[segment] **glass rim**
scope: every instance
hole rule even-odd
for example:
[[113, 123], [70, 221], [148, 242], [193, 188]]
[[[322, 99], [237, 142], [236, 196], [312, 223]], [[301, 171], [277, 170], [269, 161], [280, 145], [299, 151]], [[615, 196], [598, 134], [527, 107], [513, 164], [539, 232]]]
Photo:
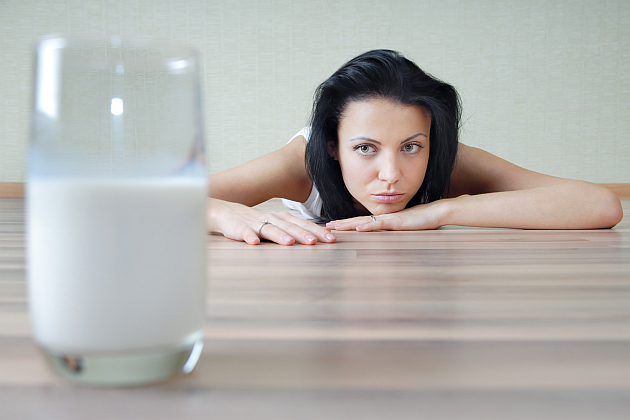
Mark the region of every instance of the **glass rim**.
[[141, 66], [153, 66], [180, 60], [197, 60], [198, 54], [197, 49], [186, 43], [180, 41], [169, 39], [145, 36], [114, 35], [92, 36], [76, 36], [59, 33], [54, 33], [40, 37], [37, 41], [35, 48], [37, 53], [53, 50], [63, 50], [68, 51], [73, 47], [84, 47], [103, 48], [115, 50], [122, 50], [126, 48], [145, 48], [166, 53], [163, 60], [145, 60], [119, 56], [105, 57], [98, 57], [81, 55], [63, 54], [67, 58], [72, 58], [108, 66], [115, 66], [124, 61], [126, 65]]

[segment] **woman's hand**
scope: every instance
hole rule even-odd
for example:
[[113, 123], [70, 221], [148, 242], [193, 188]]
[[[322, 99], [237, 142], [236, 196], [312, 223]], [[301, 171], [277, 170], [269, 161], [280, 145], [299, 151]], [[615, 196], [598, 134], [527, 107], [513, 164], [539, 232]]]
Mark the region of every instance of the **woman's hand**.
[[[260, 239], [266, 239], [282, 245], [291, 245], [296, 242], [307, 245], [312, 245], [319, 241], [332, 244], [336, 239], [334, 235], [330, 233], [330, 229], [319, 226], [314, 223], [294, 217], [287, 212], [265, 212], [240, 204], [209, 198], [208, 202], [207, 217], [208, 230], [212, 232], [221, 232], [226, 238], [245, 242], [251, 245], [256, 245], [260, 243]], [[263, 220], [268, 222], [263, 225]]]
[[444, 225], [448, 210], [447, 202], [453, 199], [444, 199], [430, 203], [416, 206], [394, 213], [382, 214], [374, 216], [361, 216], [347, 219], [328, 222], [325, 227], [340, 231], [354, 230], [359, 231], [394, 230], [421, 230], [436, 229]]

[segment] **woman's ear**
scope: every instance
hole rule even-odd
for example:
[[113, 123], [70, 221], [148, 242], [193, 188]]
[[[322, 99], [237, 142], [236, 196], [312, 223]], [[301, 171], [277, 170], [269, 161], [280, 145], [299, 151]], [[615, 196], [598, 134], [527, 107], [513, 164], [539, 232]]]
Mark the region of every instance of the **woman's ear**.
[[333, 159], [338, 161], [337, 148], [337, 147], [335, 143], [336, 142], [331, 141], [327, 142], [327, 147], [328, 153]]

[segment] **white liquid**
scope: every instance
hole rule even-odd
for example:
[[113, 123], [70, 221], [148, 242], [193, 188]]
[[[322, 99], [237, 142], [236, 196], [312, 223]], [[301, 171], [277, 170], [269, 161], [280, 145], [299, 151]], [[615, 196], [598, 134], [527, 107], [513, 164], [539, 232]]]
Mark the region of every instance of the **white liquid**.
[[28, 182], [28, 254], [30, 311], [34, 337], [40, 345], [50, 350], [64, 352], [114, 351], [186, 346], [203, 336], [206, 235], [205, 221], [206, 183], [201, 179], [184, 179], [84, 180], [35, 178]]

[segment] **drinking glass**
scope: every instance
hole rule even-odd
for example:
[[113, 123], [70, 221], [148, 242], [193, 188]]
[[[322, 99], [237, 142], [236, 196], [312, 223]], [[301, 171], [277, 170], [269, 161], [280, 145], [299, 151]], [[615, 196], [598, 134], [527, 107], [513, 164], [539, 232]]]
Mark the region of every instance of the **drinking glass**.
[[75, 39], [70, 37], [50, 36], [41, 40], [36, 49], [33, 111], [27, 186], [28, 289], [33, 337], [54, 372], [73, 382], [107, 385], [132, 385], [159, 381], [180, 372], [191, 372], [201, 352], [204, 323], [205, 256], [206, 248], [205, 208], [207, 191], [199, 79], [199, 62], [195, 50], [172, 42], [130, 38]]

